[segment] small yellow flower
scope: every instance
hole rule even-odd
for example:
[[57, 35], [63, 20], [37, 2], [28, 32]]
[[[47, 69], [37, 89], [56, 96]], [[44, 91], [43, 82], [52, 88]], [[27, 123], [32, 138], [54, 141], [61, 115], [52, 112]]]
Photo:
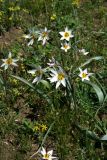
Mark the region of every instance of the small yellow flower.
[[47, 130], [47, 126], [43, 124], [41, 126], [42, 132], [46, 131]]
[[11, 81], [15, 84], [18, 84], [18, 80], [17, 79], [13, 79], [13, 81]]
[[80, 7], [81, 0], [73, 0], [72, 5], [74, 5], [78, 7]]
[[7, 8], [10, 10], [8, 11], [14, 12], [15, 11], [19, 11], [20, 10], [20, 6], [14, 6], [16, 7], [11, 7]]
[[20, 10], [20, 6], [17, 6], [13, 9], [16, 11]]
[[3, 16], [4, 12], [2, 11], [0, 11], [0, 20], [4, 19], [3, 18]]
[[13, 92], [15, 96], [17, 96], [21, 95], [21, 94], [16, 87], [15, 89], [14, 87]]
[[21, 69], [24, 73], [25, 72], [25, 68], [24, 64], [21, 64]]
[[8, 11], [14, 11], [14, 8], [12, 7], [7, 8], [10, 10]]
[[16, 79], [12, 79], [14, 78], [9, 77], [9, 82], [15, 85], [19, 84], [18, 83], [18, 80]]
[[11, 17], [9, 17], [10, 22], [13, 18], [12, 15]]
[[57, 18], [56, 14], [54, 14], [49, 18], [53, 21]]
[[30, 12], [26, 9], [23, 9], [23, 12], [28, 13]]
[[3, 98], [4, 97], [4, 93], [0, 93], [0, 98]]
[[0, 11], [0, 17], [3, 15], [3, 11]]
[[34, 131], [39, 131], [41, 129], [37, 126], [34, 126], [33, 131], [36, 132]]

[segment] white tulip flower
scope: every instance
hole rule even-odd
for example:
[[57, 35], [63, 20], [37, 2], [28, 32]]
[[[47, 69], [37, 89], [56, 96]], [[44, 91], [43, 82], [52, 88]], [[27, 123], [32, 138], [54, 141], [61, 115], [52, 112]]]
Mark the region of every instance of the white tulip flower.
[[12, 57], [12, 53], [10, 52], [9, 51], [8, 58], [4, 59], [1, 60], [4, 62], [1, 66], [2, 68], [3, 66], [5, 70], [7, 70], [9, 66], [13, 65], [14, 66], [19, 66], [15, 63], [19, 60], [17, 59], [13, 59]]
[[75, 36], [73, 35], [71, 30], [70, 29], [69, 31], [67, 26], [65, 29], [66, 30], [58, 33], [62, 36], [60, 40], [65, 40], [69, 41], [71, 37], [72, 38]]

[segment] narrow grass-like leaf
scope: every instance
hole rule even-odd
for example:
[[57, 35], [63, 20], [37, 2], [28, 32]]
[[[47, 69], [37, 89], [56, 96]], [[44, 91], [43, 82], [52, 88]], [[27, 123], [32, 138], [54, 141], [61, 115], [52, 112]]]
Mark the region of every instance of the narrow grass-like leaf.
[[50, 126], [47, 132], [44, 137], [40, 146], [36, 153], [33, 154], [30, 158], [30, 159], [40, 152], [41, 148], [44, 144], [48, 135], [50, 132], [55, 122], [53, 122]]
[[107, 141], [107, 135], [105, 135], [101, 137], [100, 140], [105, 141]]
[[1, 74], [0, 77], [0, 83], [3, 85], [4, 84]]
[[95, 133], [91, 131], [86, 128], [82, 128], [81, 126], [77, 125], [76, 126], [79, 130], [81, 133], [82, 134], [86, 135], [87, 137], [93, 140], [100, 140], [100, 139]]
[[88, 64], [92, 62], [94, 60], [100, 60], [105, 58], [101, 56], [97, 56], [97, 57], [90, 58], [89, 60], [82, 64], [79, 68], [83, 67]]
[[102, 56], [97, 56], [92, 58], [91, 58], [86, 61], [85, 63], [81, 64], [81, 66], [80, 66], [73, 71], [74, 73], [78, 70], [80, 69], [78, 68], [81, 68], [87, 65], [93, 61], [96, 61], [104, 59], [104, 57]]
[[40, 147], [41, 148], [45, 142], [47, 137], [51, 130], [55, 122], [53, 122], [50, 126], [47, 132], [44, 137]]
[[[105, 96], [106, 96], [106, 88], [102, 86], [102, 85], [99, 81], [94, 75], [93, 77], [99, 86], [102, 90]], [[96, 74], [99, 75], [101, 74]]]
[[93, 132], [89, 130], [86, 130], [86, 133], [87, 137], [93, 140], [99, 140], [99, 137]]
[[104, 95], [101, 89], [98, 85], [93, 83], [89, 81], [83, 81], [86, 83], [92, 86], [96, 93], [98, 97], [99, 101], [99, 103], [103, 103], [104, 99]]
[[104, 100], [104, 102], [107, 102], [107, 93]]
[[47, 88], [49, 89], [50, 87], [49, 82], [45, 80], [41, 80], [40, 82]]
[[33, 84], [29, 82], [25, 79], [21, 77], [12, 75], [11, 76], [23, 82], [32, 88], [34, 89], [36, 88], [32, 85]]

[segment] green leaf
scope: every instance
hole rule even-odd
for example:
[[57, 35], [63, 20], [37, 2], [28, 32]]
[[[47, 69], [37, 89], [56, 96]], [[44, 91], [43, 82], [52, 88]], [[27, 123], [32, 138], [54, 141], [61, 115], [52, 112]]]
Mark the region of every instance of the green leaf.
[[100, 87], [97, 85], [89, 81], [83, 81], [86, 83], [92, 86], [96, 93], [98, 97], [99, 101], [99, 103], [103, 103], [104, 99], [104, 95]]
[[107, 93], [104, 100], [106, 103], [107, 101]]
[[94, 60], [100, 60], [105, 58], [101, 56], [97, 56], [97, 57], [90, 58], [89, 60], [82, 64], [79, 68], [83, 67], [88, 64], [92, 62]]
[[80, 134], [83, 134], [89, 138], [93, 140], [100, 140], [98, 136], [93, 132], [89, 130], [86, 128], [82, 128], [81, 126], [77, 125], [76, 124], [76, 128], [82, 133]]
[[32, 85], [33, 84], [29, 82], [25, 79], [21, 77], [17, 76], [11, 75], [12, 77], [17, 79], [23, 82], [32, 88], [34, 89], [36, 88]]
[[93, 140], [99, 140], [99, 137], [93, 132], [89, 130], [86, 130], [86, 133], [87, 137]]
[[3, 86], [4, 84], [3, 79], [1, 75], [0, 76], [0, 82]]
[[87, 65], [93, 61], [95, 60], [96, 61], [104, 59], [104, 57], [102, 56], [98, 56], [91, 58], [86, 61], [85, 63], [81, 64], [82, 65], [78, 67], [72, 72], [74, 73], [78, 70], [80, 69], [78, 68], [81, 68]]
[[100, 140], [105, 141], [107, 141], [107, 135], [105, 135], [101, 137]]
[[47, 88], [48, 88], [49, 90], [50, 86], [49, 82], [45, 80], [44, 80], [39, 81]]
[[[106, 97], [106, 88], [102, 86], [102, 85], [98, 79], [94, 76], [93, 77], [103, 92]], [[101, 74], [96, 74], [99, 75]]]

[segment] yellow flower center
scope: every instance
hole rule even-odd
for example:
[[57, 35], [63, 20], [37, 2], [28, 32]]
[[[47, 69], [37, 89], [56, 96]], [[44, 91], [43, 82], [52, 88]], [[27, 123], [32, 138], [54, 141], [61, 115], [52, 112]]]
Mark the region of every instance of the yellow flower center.
[[68, 47], [68, 45], [65, 44], [64, 47], [66, 50]]
[[67, 32], [65, 32], [64, 35], [64, 37], [67, 37], [65, 38], [69, 37], [69, 33]]
[[6, 61], [6, 64], [10, 65], [10, 63], [11, 65], [13, 61], [12, 58], [8, 58]]
[[41, 70], [37, 70], [35, 74], [37, 76], [38, 76], [42, 75], [43, 71]]
[[43, 158], [47, 160], [49, 159], [49, 154], [46, 153]]
[[45, 37], [49, 34], [46, 32], [42, 32], [42, 36]]
[[32, 34], [32, 39], [35, 39], [35, 34]]
[[63, 80], [65, 77], [64, 73], [58, 73], [58, 80]]
[[86, 78], [87, 76], [87, 74], [86, 73], [82, 73], [82, 78]]

